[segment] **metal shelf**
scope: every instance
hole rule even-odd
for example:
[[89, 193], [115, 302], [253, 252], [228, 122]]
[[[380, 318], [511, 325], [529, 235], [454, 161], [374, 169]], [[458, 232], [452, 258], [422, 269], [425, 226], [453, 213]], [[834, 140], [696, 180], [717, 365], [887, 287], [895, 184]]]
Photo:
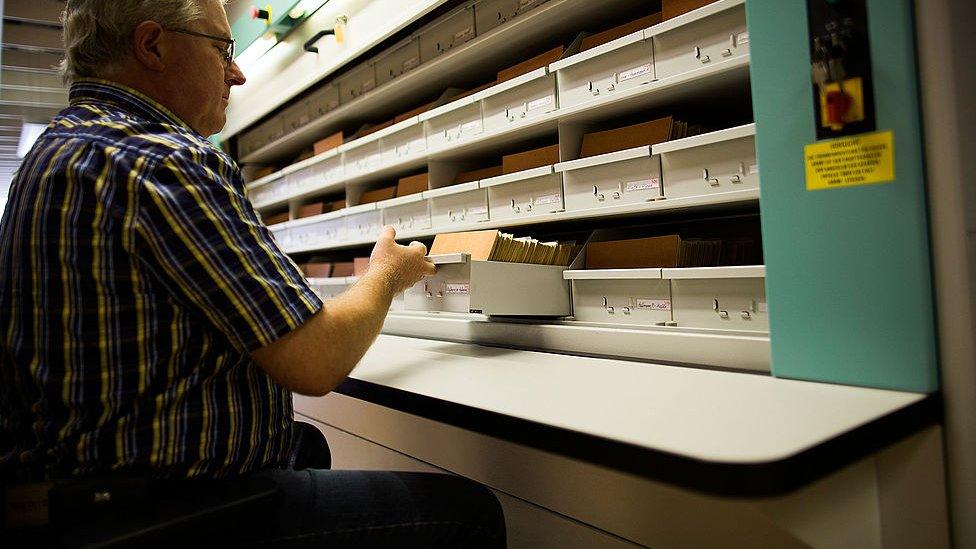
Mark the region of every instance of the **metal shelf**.
[[[401, 233], [397, 236], [398, 240], [406, 240], [431, 237], [441, 232], [452, 232], [521, 226], [564, 221], [638, 215], [688, 209], [701, 209], [741, 204], [757, 203], [759, 198], [759, 189], [744, 190], [700, 196], [658, 200], [650, 202], [577, 211], [555, 213], [467, 224], [436, 227], [427, 230]], [[331, 246], [316, 246], [301, 248], [282, 248], [287, 253], [297, 253], [348, 248], [375, 243], [375, 239], [338, 242]], [[326, 217], [311, 217], [285, 223], [272, 227], [273, 232], [307, 224], [326, 219]], [[337, 211], [330, 214], [321, 214], [331, 219]]]
[[[268, 163], [295, 155], [310, 145], [320, 136], [329, 134], [357, 122], [363, 122], [364, 113], [386, 114], [391, 117], [399, 111], [408, 110], [411, 106], [405, 98], [420, 98], [433, 96], [452, 83], [470, 81], [483, 77], [483, 66], [504, 66], [538, 45], [541, 36], [557, 36], [590, 27], [609, 16], [603, 3], [586, 0], [550, 0], [543, 4], [445, 54], [402, 75], [355, 100], [339, 107], [305, 126], [241, 158], [241, 163]], [[638, 6], [641, 2], [627, 0], [622, 9]]]

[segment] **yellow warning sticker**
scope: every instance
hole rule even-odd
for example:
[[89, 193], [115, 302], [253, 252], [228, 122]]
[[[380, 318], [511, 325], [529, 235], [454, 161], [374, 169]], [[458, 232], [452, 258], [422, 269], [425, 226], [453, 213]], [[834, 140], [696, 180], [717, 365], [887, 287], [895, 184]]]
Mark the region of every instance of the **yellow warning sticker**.
[[852, 136], [806, 145], [804, 149], [806, 169], [806, 187], [808, 191], [890, 182], [894, 179], [894, 155], [893, 134], [891, 130]]

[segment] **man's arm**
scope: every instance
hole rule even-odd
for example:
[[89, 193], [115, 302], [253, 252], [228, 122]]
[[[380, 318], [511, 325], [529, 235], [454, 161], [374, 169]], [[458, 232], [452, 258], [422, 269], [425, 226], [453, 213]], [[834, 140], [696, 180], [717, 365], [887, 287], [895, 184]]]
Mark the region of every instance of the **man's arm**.
[[311, 317], [305, 324], [275, 341], [251, 353], [252, 358], [279, 384], [298, 393], [317, 396], [326, 394], [342, 382], [360, 360], [380, 332], [393, 297], [436, 270], [425, 258], [427, 248], [421, 243], [413, 243], [409, 246], [401, 246], [394, 243], [395, 233], [391, 227], [385, 227], [371, 255], [369, 270], [357, 283], [341, 295], [327, 302], [321, 311]]

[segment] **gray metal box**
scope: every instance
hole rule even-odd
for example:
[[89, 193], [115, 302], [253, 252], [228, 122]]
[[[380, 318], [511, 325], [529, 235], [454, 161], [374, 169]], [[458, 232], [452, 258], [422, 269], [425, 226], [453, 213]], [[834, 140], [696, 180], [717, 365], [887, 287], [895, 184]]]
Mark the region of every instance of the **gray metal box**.
[[489, 209], [486, 190], [479, 188], [477, 181], [432, 190], [424, 191], [423, 196], [430, 200], [432, 227], [437, 228], [449, 228], [454, 225], [463, 225], [489, 220]]
[[414, 37], [394, 46], [376, 58], [375, 62], [376, 80], [376, 85], [379, 86], [396, 78], [420, 65], [420, 47], [418, 38]]
[[743, 3], [731, 7], [713, 4], [672, 19], [645, 31], [645, 36], [653, 42], [656, 78], [665, 79], [736, 57], [749, 55], [749, 38], [746, 26], [745, 7]]
[[482, 180], [479, 185], [488, 192], [489, 218], [493, 220], [512, 219], [564, 211], [562, 174], [554, 172], [552, 166], [541, 167]]
[[429, 258], [439, 267], [436, 275], [426, 278], [405, 292], [404, 309], [410, 311], [431, 311], [465, 313], [474, 312], [489, 315], [540, 316], [568, 316], [571, 312], [569, 288], [562, 274], [566, 267], [483, 261], [472, 261], [468, 254], [448, 254]]
[[768, 309], [765, 294], [765, 266], [742, 266], [738, 267], [726, 267], [663, 269], [661, 275], [671, 281], [674, 320], [678, 326], [686, 327], [762, 331], [768, 331]]
[[308, 104], [308, 110], [310, 118], [314, 120], [339, 107], [339, 90], [338, 86], [330, 82], [311, 94], [307, 100]]
[[672, 324], [672, 295], [669, 281], [662, 279], [662, 270], [658, 268], [640, 269], [567, 270], [563, 276], [572, 283], [573, 315], [577, 321], [613, 324], [651, 326]]
[[490, 132], [504, 129], [558, 109], [555, 74], [549, 74], [545, 66], [487, 89], [481, 95], [483, 108], [484, 130]]
[[713, 194], [748, 189], [758, 189], [760, 185], [754, 135], [754, 123], [742, 126], [660, 144], [653, 147], [653, 151], [661, 157], [665, 197], [675, 198]]
[[650, 146], [639, 147], [561, 163], [555, 165], [555, 171], [563, 173], [565, 196], [565, 206], [567, 211], [575, 211], [640, 203], [662, 198], [661, 171], [660, 157], [652, 154]]
[[655, 56], [651, 41], [644, 39], [643, 31], [639, 31], [553, 63], [549, 68], [556, 71], [558, 84], [560, 108], [565, 108], [591, 101], [650, 83], [655, 79]]
[[376, 81], [375, 66], [370, 60], [352, 69], [348, 72], [340, 76], [336, 80], [336, 84], [339, 89], [339, 101], [340, 105], [346, 104], [372, 90], [376, 87]]
[[474, 12], [474, 8], [469, 5], [441, 18], [422, 30], [418, 34], [420, 46], [420, 63], [427, 63], [442, 54], [474, 38], [476, 34]]
[[423, 198], [422, 193], [410, 195], [382, 201], [376, 204], [381, 209], [383, 217], [383, 224], [391, 226], [399, 233], [431, 229], [431, 217], [429, 201]]

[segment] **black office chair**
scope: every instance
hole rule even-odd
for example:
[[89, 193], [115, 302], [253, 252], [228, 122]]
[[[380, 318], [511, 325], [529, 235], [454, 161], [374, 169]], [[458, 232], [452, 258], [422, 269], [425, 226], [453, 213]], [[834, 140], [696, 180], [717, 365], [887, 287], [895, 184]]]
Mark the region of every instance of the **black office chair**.
[[[276, 488], [272, 480], [264, 477], [251, 477], [243, 479], [154, 483], [140, 479], [72, 481], [51, 491], [51, 522], [59, 525], [57, 535], [45, 529], [9, 532], [2, 547], [38, 547], [99, 548], [201, 546], [210, 545], [220, 547], [234, 546], [252, 539], [265, 523], [261, 518], [273, 508]], [[331, 468], [331, 453], [326, 440], [318, 429], [307, 423], [295, 422], [289, 468], [299, 470], [307, 468], [326, 469]], [[141, 501], [149, 500], [149, 505], [126, 506], [126, 494], [140, 490]], [[76, 505], [80, 501], [91, 501], [96, 497], [109, 498], [114, 493], [118, 502], [108, 501], [105, 506]], [[78, 511], [90, 507], [96, 512], [88, 513]], [[188, 491], [194, 495], [187, 499]]]

